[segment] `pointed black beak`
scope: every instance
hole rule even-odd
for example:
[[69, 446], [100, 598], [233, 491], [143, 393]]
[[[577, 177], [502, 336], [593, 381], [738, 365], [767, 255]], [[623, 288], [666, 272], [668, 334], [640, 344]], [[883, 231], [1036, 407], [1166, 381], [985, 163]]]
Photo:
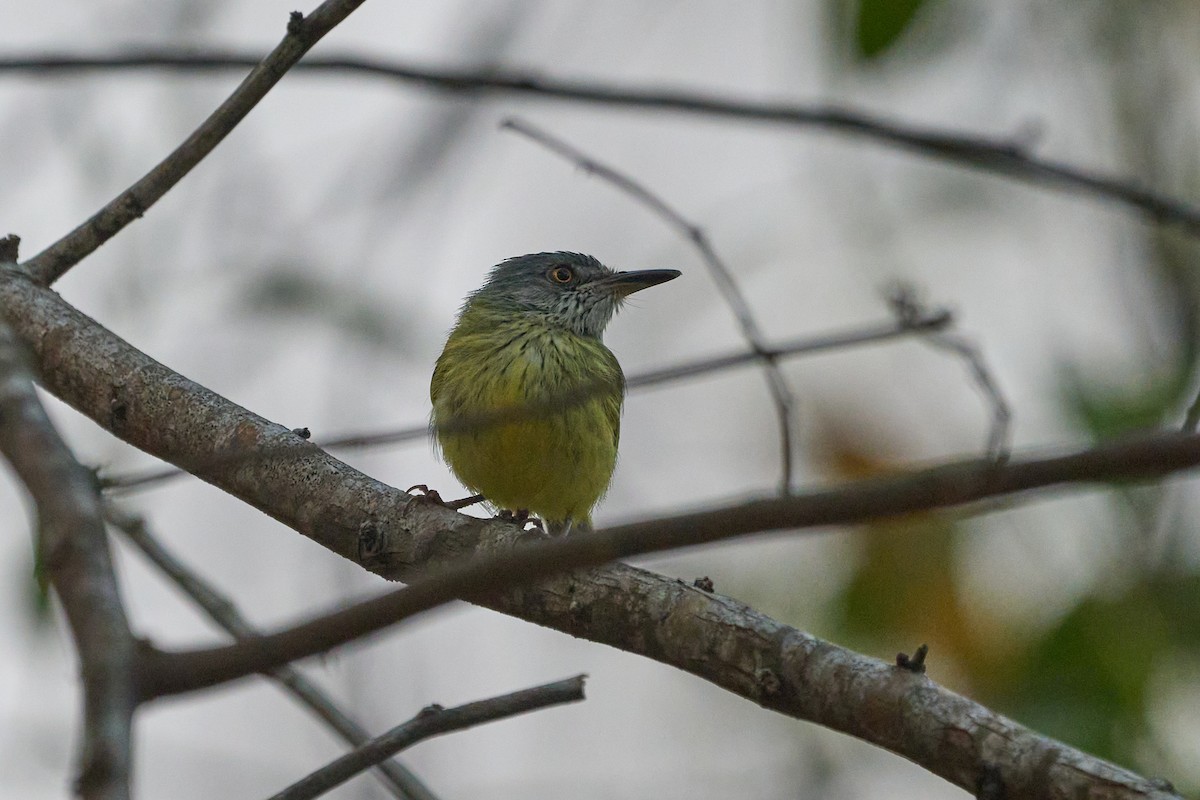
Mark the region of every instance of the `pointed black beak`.
[[680, 276], [681, 271], [670, 269], [655, 269], [651, 270], [629, 271], [619, 272], [596, 282], [607, 288], [617, 297], [622, 298], [640, 290], [672, 280]]

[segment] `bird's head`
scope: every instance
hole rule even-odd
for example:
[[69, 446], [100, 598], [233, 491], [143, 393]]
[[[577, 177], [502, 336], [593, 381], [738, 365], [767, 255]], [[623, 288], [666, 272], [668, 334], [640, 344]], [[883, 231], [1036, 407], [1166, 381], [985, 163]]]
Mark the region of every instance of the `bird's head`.
[[665, 269], [619, 272], [608, 268], [592, 256], [568, 252], [547, 252], [510, 258], [493, 269], [484, 285], [469, 297], [466, 308], [482, 307], [490, 311], [514, 312], [528, 315], [548, 324], [569, 329], [580, 335], [598, 338], [625, 298], [634, 292], [679, 277], [680, 271]]

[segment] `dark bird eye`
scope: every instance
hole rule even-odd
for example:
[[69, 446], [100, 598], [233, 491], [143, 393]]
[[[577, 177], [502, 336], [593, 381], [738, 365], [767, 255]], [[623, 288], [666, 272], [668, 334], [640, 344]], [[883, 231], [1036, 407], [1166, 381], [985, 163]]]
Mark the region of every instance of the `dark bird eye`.
[[548, 274], [551, 281], [561, 284], [568, 284], [574, 279], [574, 273], [570, 267], [564, 265], [560, 265], [551, 269]]

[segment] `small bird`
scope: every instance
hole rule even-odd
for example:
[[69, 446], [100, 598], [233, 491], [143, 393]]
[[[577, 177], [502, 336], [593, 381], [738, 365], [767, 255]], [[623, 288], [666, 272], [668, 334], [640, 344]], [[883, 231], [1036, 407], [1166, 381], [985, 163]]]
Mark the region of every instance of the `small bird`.
[[468, 296], [434, 369], [430, 389], [433, 432], [446, 462], [462, 483], [501, 511], [537, 515], [553, 535], [591, 526], [591, 511], [606, 492], [616, 464], [625, 379], [617, 359], [600, 339], [605, 327], [628, 295], [678, 277], [680, 271], [664, 269], [616, 272], [589, 255], [567, 252], [546, 252], [510, 258], [495, 267], [482, 287]]

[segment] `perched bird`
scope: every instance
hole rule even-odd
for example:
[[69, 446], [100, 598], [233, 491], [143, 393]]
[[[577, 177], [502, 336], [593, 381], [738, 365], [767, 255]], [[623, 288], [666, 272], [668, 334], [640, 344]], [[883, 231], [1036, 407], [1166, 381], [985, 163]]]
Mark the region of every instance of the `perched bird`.
[[607, 490], [616, 464], [625, 380], [617, 359], [600, 339], [607, 324], [629, 294], [680, 276], [677, 270], [614, 271], [590, 256], [565, 251], [512, 257], [494, 268], [483, 286], [468, 297], [438, 360], [431, 380], [432, 428], [445, 460], [462, 483], [500, 510], [539, 516], [552, 534], [590, 526], [590, 512]]

